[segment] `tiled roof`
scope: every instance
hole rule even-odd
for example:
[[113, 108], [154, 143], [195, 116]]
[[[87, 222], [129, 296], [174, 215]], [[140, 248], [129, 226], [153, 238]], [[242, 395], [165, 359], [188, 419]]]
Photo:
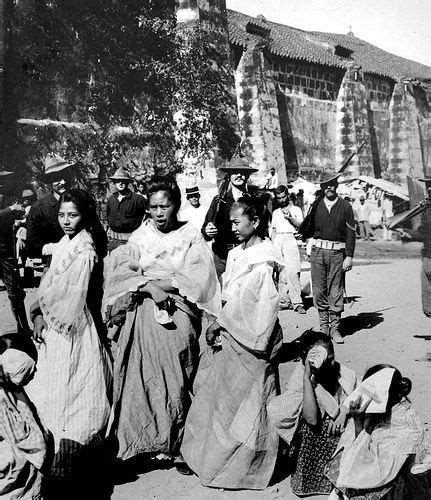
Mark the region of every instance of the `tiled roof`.
[[[228, 9], [229, 33], [231, 43], [244, 47], [262, 40], [259, 35], [246, 32], [247, 25], [263, 28], [269, 31], [269, 51], [275, 55], [292, 59], [302, 60], [333, 67], [345, 68], [353, 61], [359, 64], [365, 73], [372, 73], [392, 78], [396, 80], [402, 78], [410, 78], [422, 80], [431, 80], [431, 67], [394, 55], [356, 37], [352, 34], [338, 34], [306, 31], [265, 20], [260, 17], [256, 18]], [[338, 56], [335, 51], [336, 45], [352, 51], [349, 58]]]

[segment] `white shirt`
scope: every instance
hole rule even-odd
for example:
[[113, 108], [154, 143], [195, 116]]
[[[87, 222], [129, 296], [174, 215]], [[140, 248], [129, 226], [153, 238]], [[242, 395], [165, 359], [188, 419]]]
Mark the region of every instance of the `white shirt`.
[[336, 200], [330, 200], [325, 197], [324, 198], [324, 202], [329, 214], [332, 208], [338, 200], [338, 196], [334, 199]]
[[232, 195], [235, 201], [239, 201], [237, 200], [244, 196], [245, 193], [247, 193], [247, 191], [243, 191], [232, 185], [231, 187]]
[[[273, 212], [270, 231], [271, 235], [274, 229], [277, 234], [284, 233], [296, 233], [297, 229], [286, 219], [283, 212], [280, 207]], [[302, 212], [300, 208], [296, 206], [291, 206], [284, 209], [290, 211], [290, 215], [293, 219], [299, 223], [303, 222], [303, 216]]]
[[191, 205], [189, 205], [179, 213], [179, 221], [188, 221], [192, 223], [194, 227], [200, 231], [204, 222], [208, 209], [208, 207], [201, 205], [197, 208], [196, 208]]
[[370, 212], [370, 207], [365, 200], [364, 204], [359, 203], [361, 204], [358, 205], [356, 210], [358, 215], [358, 220], [361, 221], [367, 221], [369, 220]]
[[275, 172], [273, 176], [271, 173], [269, 173], [266, 178], [267, 179], [266, 188], [269, 189], [274, 189], [278, 187], [279, 183], [278, 174], [276, 173]]

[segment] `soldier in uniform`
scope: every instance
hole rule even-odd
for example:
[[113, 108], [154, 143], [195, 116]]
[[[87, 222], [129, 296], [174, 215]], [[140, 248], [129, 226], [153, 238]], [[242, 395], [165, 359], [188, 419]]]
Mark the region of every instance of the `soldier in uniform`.
[[228, 251], [235, 247], [237, 242], [232, 232], [230, 217], [230, 209], [233, 203], [242, 197], [250, 196], [249, 188], [247, 182], [251, 174], [258, 171], [250, 166], [246, 159], [236, 156], [234, 156], [228, 165], [219, 169], [230, 176], [229, 179], [230, 186], [224, 197], [219, 195], [213, 198], [205, 218], [201, 231], [204, 237], [208, 241], [213, 240], [212, 248], [214, 256], [214, 261], [218, 277], [222, 275], [225, 270]]
[[352, 268], [356, 237], [353, 209], [349, 203], [337, 195], [338, 177], [342, 174], [327, 170], [321, 173], [320, 186], [323, 196], [316, 200], [311, 222], [312, 226], [311, 231], [313, 239], [310, 259], [314, 304], [318, 311], [321, 331], [330, 335], [335, 343], [345, 343], [339, 332], [341, 314], [344, 309], [343, 295], [344, 273]]

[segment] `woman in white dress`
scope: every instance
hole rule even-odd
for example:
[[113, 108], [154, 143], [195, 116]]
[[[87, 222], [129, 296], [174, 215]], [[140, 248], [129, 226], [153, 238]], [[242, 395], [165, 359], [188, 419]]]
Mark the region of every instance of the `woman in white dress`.
[[[119, 459], [126, 460], [142, 454], [152, 457], [174, 458], [178, 456], [183, 434], [184, 424], [190, 402], [190, 395], [199, 355], [198, 337], [200, 332], [202, 311], [216, 316], [221, 306], [220, 289], [211, 252], [199, 231], [190, 222], [179, 222], [177, 216], [181, 203], [180, 190], [175, 180], [168, 177], [155, 177], [147, 184], [150, 217], [130, 237], [128, 243], [114, 250], [107, 259], [104, 306], [115, 348], [113, 409], [111, 414], [110, 435], [117, 442]], [[187, 469], [177, 462], [177, 469], [186, 474]]]
[[62, 194], [58, 218], [65, 235], [58, 243], [44, 245], [43, 253], [52, 256], [51, 266], [43, 277], [37, 293], [38, 305], [33, 312], [35, 341], [39, 344], [37, 370], [34, 378], [27, 387], [28, 394], [35, 406], [45, 427], [52, 433], [54, 444], [54, 457], [49, 476], [47, 498], [72, 496], [78, 484], [82, 484], [87, 473], [91, 473], [95, 483], [95, 454], [98, 450], [105, 432], [110, 410], [109, 393], [111, 382], [111, 368], [109, 358], [102, 344], [87, 305], [87, 295], [91, 274], [98, 255], [91, 233], [96, 216], [94, 201], [85, 191], [75, 189]]
[[227, 260], [226, 270], [223, 276], [222, 299], [224, 304], [216, 321], [207, 331], [207, 341], [212, 347], [216, 342], [214, 354], [211, 346], [201, 359], [194, 389], [195, 395], [187, 419], [181, 452], [188, 465], [199, 477], [202, 484], [210, 487], [232, 489], [265, 489], [268, 485], [273, 473], [278, 450], [278, 437], [268, 418], [266, 407], [268, 400], [276, 395], [276, 374], [271, 360], [282, 340], [282, 333], [277, 320], [279, 304], [279, 296], [274, 279], [282, 259], [265, 235], [267, 228], [266, 208], [259, 200], [241, 198], [232, 205], [230, 215], [233, 231], [240, 245], [230, 251]]

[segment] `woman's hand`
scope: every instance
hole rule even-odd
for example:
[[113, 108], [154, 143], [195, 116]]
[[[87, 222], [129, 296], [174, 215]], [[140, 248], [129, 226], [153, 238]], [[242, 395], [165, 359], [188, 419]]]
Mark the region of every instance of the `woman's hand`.
[[219, 324], [216, 321], [210, 325], [207, 329], [205, 334], [207, 345], [212, 346], [216, 343], [217, 338], [219, 337], [219, 333], [221, 328]]
[[34, 320], [34, 324], [33, 337], [36, 343], [43, 343], [44, 341], [44, 337], [43, 330], [47, 331], [48, 326], [42, 315], [38, 315]]
[[311, 366], [310, 361], [307, 356], [304, 365], [304, 374], [307, 378], [311, 380], [313, 378], [312, 365]]
[[371, 398], [366, 404], [362, 404], [362, 396], [359, 396], [357, 400], [350, 402], [350, 413], [354, 420], [355, 427], [355, 431], [356, 437], [364, 428], [365, 412], [371, 402]]
[[349, 411], [346, 407], [341, 407], [338, 415], [335, 420], [331, 420], [328, 425], [326, 429], [327, 436], [328, 435], [336, 436], [339, 435], [344, 431]]
[[169, 313], [173, 312], [174, 302], [172, 298], [168, 295], [169, 294], [154, 282], [149, 282], [141, 289], [148, 293], [159, 308], [165, 310]]

